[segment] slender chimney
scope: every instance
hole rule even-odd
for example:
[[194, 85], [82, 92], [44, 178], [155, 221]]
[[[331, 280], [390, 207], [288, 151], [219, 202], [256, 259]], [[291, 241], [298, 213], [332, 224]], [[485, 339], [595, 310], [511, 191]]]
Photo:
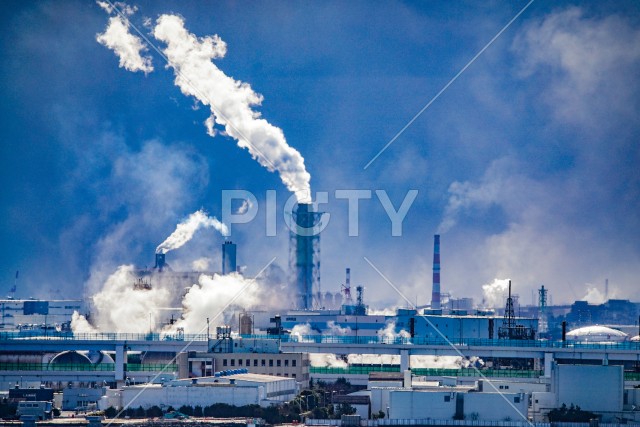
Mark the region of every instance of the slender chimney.
[[440, 235], [434, 235], [434, 244], [433, 267], [433, 277], [432, 292], [431, 309], [437, 310], [441, 310], [440, 291]]
[[224, 275], [229, 274], [236, 271], [237, 267], [236, 262], [236, 245], [230, 241], [225, 241], [222, 247], [222, 274]]

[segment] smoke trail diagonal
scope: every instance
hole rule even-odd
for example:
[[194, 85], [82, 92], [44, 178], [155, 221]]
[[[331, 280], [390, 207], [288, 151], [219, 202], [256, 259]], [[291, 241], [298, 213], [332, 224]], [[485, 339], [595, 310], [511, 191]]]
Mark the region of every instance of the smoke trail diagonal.
[[386, 144], [363, 168], [365, 170], [384, 152], [388, 149], [390, 145], [396, 141], [433, 103], [473, 64], [495, 41], [502, 33], [508, 29], [511, 25], [535, 0], [531, 0], [493, 37], [493, 38], [452, 78], [445, 85], [422, 109], [418, 111], [400, 131], [389, 141]]
[[[231, 120], [218, 109], [208, 97], [181, 71], [176, 69], [175, 72], [180, 75], [191, 88], [201, 97], [207, 100], [207, 101], [216, 114], [220, 116], [225, 121], [242, 137], [244, 141], [252, 147], [260, 156], [268, 164], [275, 170], [278, 170], [273, 163], [255, 146]], [[135, 30], [138, 35], [162, 57], [167, 64], [171, 64], [168, 58], [160, 48], [154, 43], [135, 25], [131, 22], [123, 11], [116, 6], [112, 0], [105, 0], [120, 17], [130, 26]]]
[[[408, 305], [410, 307], [416, 310], [416, 315], [421, 318], [442, 337], [442, 338], [460, 357], [465, 358], [464, 354], [445, 336], [439, 328], [424, 315], [419, 314], [416, 305], [409, 300], [400, 290], [396, 285], [394, 285], [365, 255], [364, 259], [374, 270]], [[528, 419], [526, 414], [524, 414], [505, 396], [503, 392], [498, 389], [476, 366], [472, 364], [472, 367], [480, 377], [488, 383], [531, 427], [534, 427], [533, 423]]]

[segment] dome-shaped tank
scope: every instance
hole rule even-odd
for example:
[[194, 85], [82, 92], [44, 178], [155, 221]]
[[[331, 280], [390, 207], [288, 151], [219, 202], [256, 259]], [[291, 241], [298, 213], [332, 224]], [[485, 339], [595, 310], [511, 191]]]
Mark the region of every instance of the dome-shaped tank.
[[567, 339], [582, 342], [621, 342], [628, 339], [628, 335], [621, 331], [603, 326], [586, 326], [588, 327], [577, 328], [567, 333]]

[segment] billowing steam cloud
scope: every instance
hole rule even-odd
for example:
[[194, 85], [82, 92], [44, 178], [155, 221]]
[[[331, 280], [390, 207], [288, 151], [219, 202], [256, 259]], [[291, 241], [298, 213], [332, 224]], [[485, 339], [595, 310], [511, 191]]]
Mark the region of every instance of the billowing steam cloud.
[[496, 307], [503, 306], [506, 296], [508, 289], [509, 279], [494, 279], [493, 283], [486, 284], [482, 286], [483, 292], [483, 302], [486, 307]]
[[338, 358], [335, 354], [327, 353], [310, 353], [309, 356], [311, 365], [317, 367], [347, 368], [348, 366], [347, 362], [341, 358]]
[[343, 336], [350, 335], [351, 333], [351, 329], [352, 328], [348, 327], [343, 328], [338, 325], [333, 320], [328, 322], [327, 323], [327, 327], [328, 329], [327, 334], [334, 336]]
[[[206, 327], [206, 319], [210, 318], [212, 326], [224, 324], [230, 320], [225, 311], [229, 304], [245, 307], [256, 307], [263, 299], [260, 295], [261, 287], [235, 273], [223, 276], [219, 275], [208, 276], [203, 274], [199, 276], [198, 283], [191, 286], [183, 297], [181, 292], [176, 292], [175, 285], [171, 280], [164, 280], [160, 275], [152, 276], [149, 289], [136, 289], [134, 285], [138, 277], [133, 266], [121, 266], [108, 278], [101, 291], [92, 297], [94, 308], [90, 324], [84, 316], [75, 313], [72, 320], [72, 329], [74, 333], [101, 332], [143, 333], [151, 331], [156, 332], [175, 333], [180, 327], [185, 333], [192, 334], [203, 333]], [[175, 308], [168, 308], [181, 304], [182, 314], [178, 320], [169, 325], [162, 324], [168, 319], [167, 310], [179, 311]]]
[[213, 325], [224, 324], [226, 319], [222, 316], [229, 302], [244, 307], [256, 307], [261, 300], [259, 293], [259, 287], [254, 284], [252, 280], [246, 279], [236, 273], [225, 275], [215, 275], [211, 276], [203, 275], [199, 276], [199, 283], [192, 286], [182, 300], [183, 314], [179, 320], [165, 331], [173, 332], [182, 327], [186, 333], [202, 333], [206, 326], [206, 319], [210, 318]]
[[264, 97], [252, 90], [249, 84], [237, 81], [226, 75], [211, 61], [225, 56], [226, 52], [226, 44], [218, 35], [199, 38], [185, 30], [183, 18], [173, 15], [161, 15], [153, 32], [154, 37], [167, 45], [163, 51], [168, 61], [168, 65], [174, 69], [176, 76], [175, 83], [185, 95], [194, 97], [211, 108], [211, 116], [206, 122], [209, 135], [215, 135], [214, 123], [225, 127], [225, 133], [236, 139], [239, 147], [247, 149], [256, 160], [270, 171], [277, 170], [285, 186], [295, 194], [299, 202], [308, 202], [310, 198], [310, 176], [304, 165], [304, 160], [298, 151], [288, 145], [282, 131], [260, 117], [259, 113], [252, 110], [252, 106], [260, 105]]
[[227, 226], [214, 217], [210, 217], [202, 210], [198, 210], [190, 215], [186, 220], [178, 224], [175, 231], [164, 241], [156, 248], [156, 253], [166, 253], [172, 250], [180, 248], [190, 240], [198, 229], [203, 228], [214, 228], [223, 235], [228, 235], [229, 233]]
[[380, 339], [393, 340], [397, 338], [409, 339], [412, 336], [406, 330], [402, 330], [396, 334], [396, 327], [395, 322], [391, 321], [387, 321], [386, 327], [377, 331], [377, 334]]
[[[120, 266], [106, 281], [101, 291], [92, 297], [94, 308], [92, 321], [93, 327], [101, 331], [129, 333], [143, 333], [157, 329], [157, 325], [161, 322], [163, 313], [158, 309], [161, 307], [168, 307], [172, 303], [173, 295], [169, 286], [163, 286], [159, 283], [155, 284], [150, 289], [141, 291], [134, 289], [136, 277], [133, 266]], [[76, 332], [91, 332], [91, 326], [83, 316], [75, 316], [72, 320], [72, 329]]]
[[[148, 50], [141, 39], [129, 32], [129, 24], [122, 16], [115, 16], [110, 18], [105, 32], [97, 35], [96, 40], [101, 44], [114, 51], [119, 58], [119, 66], [133, 72], [140, 71], [144, 72], [145, 74], [153, 71], [151, 57], [142, 55], [142, 53]], [[126, 15], [132, 15], [136, 9], [120, 3], [116, 5], [121, 12]], [[115, 10], [108, 3], [99, 1], [98, 4], [110, 14]]]
[[[339, 357], [334, 354], [310, 354], [310, 361], [312, 366], [317, 367], [346, 368], [350, 365], [400, 365], [400, 355], [352, 354]], [[410, 357], [410, 366], [413, 368], [429, 368], [452, 369], [470, 368], [474, 366], [479, 368], [484, 365], [484, 361], [478, 357], [474, 356], [469, 358], [465, 358], [458, 356], [433, 356], [429, 355], [419, 356], [414, 355]]]

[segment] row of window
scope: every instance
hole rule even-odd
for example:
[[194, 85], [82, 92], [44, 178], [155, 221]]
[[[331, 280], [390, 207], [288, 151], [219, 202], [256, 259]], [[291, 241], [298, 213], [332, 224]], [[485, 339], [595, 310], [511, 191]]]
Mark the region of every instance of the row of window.
[[[236, 359], [223, 359], [223, 367], [230, 366], [232, 367], [236, 366]], [[274, 367], [274, 361], [275, 360], [272, 359], [268, 360], [268, 367]], [[290, 361], [286, 358], [284, 361], [284, 367], [290, 367]], [[265, 367], [267, 362], [265, 358], [260, 361], [260, 366]], [[293, 359], [295, 360], [291, 360], [291, 367], [297, 367], [297, 360]], [[243, 366], [243, 359], [237, 359], [237, 366]], [[251, 366], [251, 359], [246, 359], [244, 366]], [[275, 366], [280, 367], [282, 366], [282, 360], [278, 359]], [[253, 366], [256, 367], [258, 366], [258, 359], [253, 359]]]

